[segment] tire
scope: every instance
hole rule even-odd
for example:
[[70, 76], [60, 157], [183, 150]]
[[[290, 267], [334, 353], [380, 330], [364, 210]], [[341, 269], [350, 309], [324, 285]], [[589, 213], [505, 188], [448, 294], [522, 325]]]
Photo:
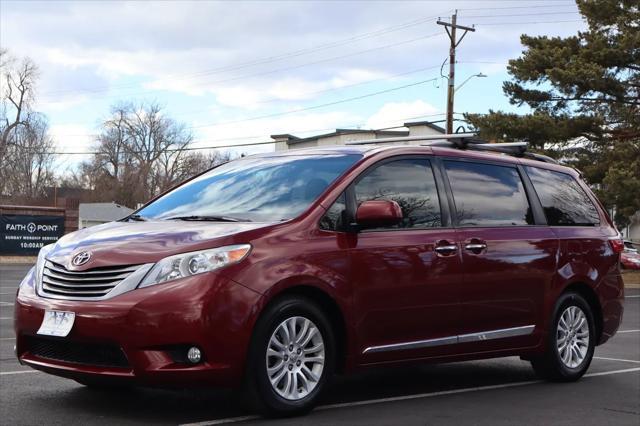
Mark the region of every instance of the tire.
[[[289, 296], [278, 300], [271, 304], [262, 315], [256, 325], [249, 350], [245, 386], [250, 405], [263, 414], [272, 417], [284, 417], [304, 414], [314, 407], [333, 375], [335, 363], [335, 335], [330, 322], [325, 313], [309, 299], [301, 296]], [[290, 332], [292, 324], [295, 332]]]
[[546, 352], [541, 356], [531, 359], [532, 366], [538, 376], [551, 381], [568, 382], [575, 381], [582, 377], [588, 369], [593, 357], [596, 340], [595, 325], [592, 310], [587, 301], [580, 294], [569, 292], [562, 295], [557, 302], [547, 339]]

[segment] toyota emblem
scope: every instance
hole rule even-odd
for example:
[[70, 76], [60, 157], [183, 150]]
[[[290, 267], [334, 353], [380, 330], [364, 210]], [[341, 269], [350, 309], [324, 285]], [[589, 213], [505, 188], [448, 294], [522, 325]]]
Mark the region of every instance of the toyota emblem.
[[80, 266], [88, 262], [91, 256], [92, 255], [88, 252], [84, 251], [75, 255], [72, 260], [72, 265], [75, 266]]

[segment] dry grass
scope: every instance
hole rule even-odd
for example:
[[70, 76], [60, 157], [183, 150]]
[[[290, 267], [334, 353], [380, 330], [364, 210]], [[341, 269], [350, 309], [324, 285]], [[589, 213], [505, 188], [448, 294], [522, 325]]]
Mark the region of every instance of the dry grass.
[[0, 264], [35, 264], [36, 260], [37, 260], [37, 256], [0, 256]]
[[623, 274], [623, 278], [625, 285], [625, 287], [630, 288], [640, 288], [640, 271], [624, 271]]

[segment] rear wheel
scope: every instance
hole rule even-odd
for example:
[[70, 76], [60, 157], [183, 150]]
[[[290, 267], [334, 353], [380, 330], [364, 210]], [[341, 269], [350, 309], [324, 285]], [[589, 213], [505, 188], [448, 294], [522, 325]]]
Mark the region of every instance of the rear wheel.
[[301, 414], [312, 409], [333, 374], [335, 354], [334, 335], [330, 322], [321, 309], [311, 301], [302, 297], [296, 296], [281, 299], [268, 308], [256, 325], [249, 356], [249, 363], [247, 375], [247, 386], [254, 406], [267, 415], [286, 416]]
[[587, 370], [592, 360], [595, 347], [595, 327], [592, 310], [587, 302], [581, 295], [571, 292], [561, 296], [556, 305], [554, 317], [549, 334], [546, 351], [544, 355], [531, 360], [532, 366], [538, 375], [546, 379], [557, 381], [574, 381], [582, 377]]

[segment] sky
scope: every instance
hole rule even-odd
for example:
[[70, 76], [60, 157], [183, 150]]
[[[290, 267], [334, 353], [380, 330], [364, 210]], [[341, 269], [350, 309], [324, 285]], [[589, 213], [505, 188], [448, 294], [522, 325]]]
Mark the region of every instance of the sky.
[[[269, 135], [287, 133], [302, 137], [329, 132], [336, 128], [382, 128], [400, 126], [406, 121], [445, 120], [447, 80], [440, 75], [441, 66], [448, 57], [449, 38], [436, 19], [448, 20], [457, 8], [459, 24], [476, 27], [476, 32], [468, 33], [457, 49], [456, 86], [479, 72], [487, 77], [473, 77], [456, 91], [454, 112], [486, 113], [491, 109], [524, 113], [527, 109], [510, 104], [502, 91], [502, 83], [509, 78], [506, 62], [521, 55], [520, 35], [568, 36], [586, 28], [572, 0], [383, 1], [24, 1], [0, 0], [0, 46], [15, 56], [32, 58], [40, 68], [35, 109], [46, 114], [59, 153], [91, 152], [100, 123], [108, 117], [111, 106], [126, 102], [156, 102], [163, 106], [168, 116], [185, 124], [194, 135], [194, 147], [209, 147], [269, 141]], [[87, 155], [60, 154], [56, 163], [63, 170], [73, 170]], [[273, 144], [231, 148], [233, 153], [251, 153], [273, 150]]]

